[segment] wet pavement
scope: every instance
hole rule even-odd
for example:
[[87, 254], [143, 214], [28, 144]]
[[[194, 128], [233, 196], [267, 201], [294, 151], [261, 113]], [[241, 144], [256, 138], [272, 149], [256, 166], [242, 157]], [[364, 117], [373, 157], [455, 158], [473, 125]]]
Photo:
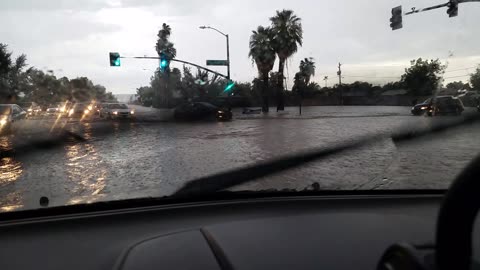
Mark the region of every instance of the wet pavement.
[[[137, 107], [137, 121], [113, 121], [98, 119], [87, 121], [68, 121], [64, 119], [38, 119], [26, 120], [14, 135], [0, 137], [0, 147], [3, 154], [0, 160], [0, 212], [26, 208], [39, 208], [39, 197], [46, 196], [50, 201], [50, 206], [130, 198], [170, 195], [188, 181], [196, 178], [316, 147], [325, 147], [364, 135], [382, 132], [391, 132], [400, 128], [411, 129], [431, 125], [433, 121], [442, 121], [453, 117], [428, 118], [411, 116], [407, 107], [379, 107], [346, 106], [342, 107], [305, 107], [301, 117], [297, 108], [287, 108], [286, 112], [248, 115], [241, 114], [241, 110], [234, 111], [234, 121], [223, 122], [176, 123], [167, 121], [171, 116], [171, 111]], [[383, 140], [369, 146], [250, 183], [233, 189], [302, 189], [317, 182], [321, 189], [397, 189], [446, 188], [460, 171], [480, 150], [478, 139], [480, 124], [455, 131], [450, 131], [434, 137], [425, 138], [411, 143], [396, 144], [390, 139]], [[83, 136], [84, 141], [65, 134], [64, 130]], [[53, 139], [55, 143], [46, 147], [39, 142]]]

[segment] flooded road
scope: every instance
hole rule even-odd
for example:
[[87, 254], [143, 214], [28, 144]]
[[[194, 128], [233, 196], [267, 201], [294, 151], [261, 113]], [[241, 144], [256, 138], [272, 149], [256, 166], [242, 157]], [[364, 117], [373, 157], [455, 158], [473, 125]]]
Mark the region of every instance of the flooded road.
[[[235, 110], [233, 122], [182, 123], [143, 121], [103, 121], [61, 123], [62, 127], [84, 137], [86, 141], [81, 141], [59, 137], [67, 142], [50, 147], [23, 147], [31, 140], [51, 138], [53, 120], [28, 120], [15, 136], [0, 137], [0, 147], [3, 152], [22, 147], [23, 151], [13, 151], [14, 155], [2, 155], [0, 161], [0, 211], [8, 211], [22, 208], [39, 208], [39, 197], [45, 196], [50, 199], [50, 206], [108, 200], [118, 200], [128, 198], [170, 195], [188, 181], [200, 177], [312, 148], [329, 146], [365, 135], [381, 132], [391, 132], [400, 128], [424, 127], [441, 118], [413, 117], [407, 107], [309, 107], [303, 108], [303, 115], [299, 116], [296, 107], [280, 113], [272, 112], [267, 115], [244, 115]], [[363, 148], [234, 188], [235, 190], [254, 189], [302, 189], [317, 182], [321, 189], [399, 189], [446, 188], [463, 167], [480, 151], [478, 137], [480, 125], [476, 125], [409, 143], [397, 144], [388, 139]]]

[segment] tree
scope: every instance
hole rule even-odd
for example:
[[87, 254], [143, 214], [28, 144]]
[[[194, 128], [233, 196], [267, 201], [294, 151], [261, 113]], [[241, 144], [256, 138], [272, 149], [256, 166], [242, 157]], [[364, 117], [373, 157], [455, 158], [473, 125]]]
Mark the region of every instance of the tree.
[[397, 81], [398, 82], [390, 82], [384, 85], [382, 88], [383, 91], [394, 90], [399, 90], [404, 88], [404, 86], [401, 82]]
[[26, 55], [23, 54], [19, 56], [14, 60], [12, 60], [12, 52], [8, 52], [8, 45], [0, 43], [0, 96], [1, 102], [12, 102], [18, 98], [19, 94], [25, 91], [27, 86], [27, 76], [31, 69], [29, 69], [25, 72], [22, 70], [27, 66], [26, 61]]
[[262, 112], [269, 112], [269, 103], [268, 99], [269, 93], [269, 74], [271, 70], [272, 70], [276, 60], [276, 53], [273, 47], [273, 34], [272, 29], [268, 27], [258, 26], [257, 30], [252, 31], [249, 44], [249, 56], [256, 65], [258, 70], [259, 76], [263, 81], [262, 90]]
[[416, 96], [427, 96], [432, 95], [433, 91], [439, 87], [441, 76], [445, 69], [445, 66], [442, 65], [438, 59], [429, 61], [419, 58], [419, 59], [411, 61], [411, 67], [405, 69], [405, 74], [401, 78], [401, 82], [410, 92], [412, 94]]
[[144, 86], [137, 88], [137, 94], [139, 98], [138, 98], [141, 104], [148, 107], [152, 106], [153, 104], [154, 93], [152, 87], [148, 86]]
[[301, 115], [302, 98], [303, 99], [305, 95], [305, 90], [306, 92], [309, 85], [311, 77], [315, 75], [315, 68], [316, 70], [314, 59], [312, 58], [306, 58], [300, 62], [299, 69], [300, 71], [295, 74], [294, 81], [294, 85], [292, 89], [292, 91], [297, 93], [299, 97], [299, 109]]
[[[159, 71], [155, 73], [151, 80], [155, 85], [151, 84], [152, 87], [156, 93], [160, 93], [161, 94], [154, 99], [153, 104], [155, 107], [159, 107], [161, 104], [168, 107], [172, 96], [171, 87], [168, 86], [170, 71], [170, 67], [166, 67], [168, 68], [163, 73]], [[170, 60], [175, 58], [177, 53], [176, 49], [173, 43], [169, 40], [172, 33], [171, 27], [165, 23], [163, 23], [162, 28], [158, 33], [157, 37], [158, 37], [155, 48], [159, 56], [163, 54]], [[158, 98], [162, 98], [161, 100], [157, 100]]]
[[169, 59], [174, 59], [176, 56], [177, 52], [175, 46], [174, 48], [174, 43], [172, 43], [169, 39], [171, 35], [172, 31], [171, 27], [165, 23], [163, 23], [162, 28], [158, 33], [157, 38], [158, 36], [157, 42], [155, 47], [159, 57], [161, 53], [164, 53], [167, 57]]
[[480, 91], [480, 65], [472, 75], [471, 73], [470, 82], [471, 86], [474, 90], [479, 91]]
[[456, 90], [460, 90], [469, 89], [470, 87], [471, 86], [467, 83], [463, 83], [462, 81], [455, 81], [447, 84], [446, 87], [448, 89]]
[[283, 10], [281, 11], [277, 11], [275, 16], [270, 18], [272, 24], [273, 38], [273, 46], [279, 58], [279, 67], [278, 72], [279, 74], [277, 84], [277, 110], [284, 110], [284, 100], [283, 93], [284, 89], [283, 85], [284, 75], [284, 71], [286, 60], [298, 51], [298, 45], [302, 46], [303, 36], [303, 31], [300, 17], [296, 16], [292, 10]]
[[305, 80], [305, 84], [308, 85], [312, 76], [315, 76], [315, 72], [316, 68], [314, 60], [311, 56], [310, 58], [306, 58], [303, 60], [301, 60], [299, 68], [301, 73]]

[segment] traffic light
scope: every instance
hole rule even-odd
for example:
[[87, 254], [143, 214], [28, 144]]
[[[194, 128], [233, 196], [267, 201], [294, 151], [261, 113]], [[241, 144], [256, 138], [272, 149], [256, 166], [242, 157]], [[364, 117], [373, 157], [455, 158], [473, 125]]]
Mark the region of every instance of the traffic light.
[[392, 16], [390, 20], [390, 27], [393, 29], [391, 30], [396, 30], [401, 28], [403, 27], [402, 18], [402, 6], [398, 6], [394, 8], [392, 8], [391, 14], [392, 12]]
[[449, 17], [454, 17], [458, 15], [458, 1], [456, 0], [450, 0], [448, 4], [447, 15], [448, 13]]
[[109, 53], [110, 59], [110, 66], [114, 66], [119, 67], [121, 65], [120, 58], [120, 54], [116, 52], [111, 52]]
[[162, 72], [165, 72], [169, 67], [169, 63], [170, 61], [165, 53], [161, 53], [160, 56], [160, 68]]
[[233, 89], [233, 88], [235, 84], [234, 82], [230, 80], [230, 82], [229, 80], [224, 90], [224, 94], [226, 92], [228, 92]]

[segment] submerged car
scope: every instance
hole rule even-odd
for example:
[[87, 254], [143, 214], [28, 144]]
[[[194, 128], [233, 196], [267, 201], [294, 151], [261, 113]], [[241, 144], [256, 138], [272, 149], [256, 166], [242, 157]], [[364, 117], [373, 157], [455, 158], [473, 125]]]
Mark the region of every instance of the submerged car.
[[464, 106], [462, 102], [459, 98], [451, 96], [438, 96], [434, 101], [430, 98], [421, 103], [414, 106], [411, 111], [412, 114], [417, 116], [427, 114], [428, 116], [439, 115], [461, 115], [464, 110]]
[[6, 132], [12, 131], [12, 129], [15, 129], [16, 124], [20, 121], [26, 118], [27, 114], [21, 107], [15, 104], [0, 104], [0, 133], [2, 134]]
[[42, 109], [40, 106], [33, 102], [29, 102], [25, 103], [20, 103], [20, 105], [19, 107], [26, 112], [28, 117], [37, 116], [41, 114], [42, 113]]
[[108, 104], [104, 105], [100, 111], [100, 116], [102, 117], [106, 117], [111, 119], [118, 118], [133, 118], [135, 114], [135, 111], [129, 108], [127, 104], [119, 103], [111, 103], [113, 104]]
[[216, 117], [218, 121], [228, 121], [232, 120], [232, 113], [230, 109], [219, 109], [216, 114]]
[[51, 108], [47, 108], [46, 112], [46, 116], [56, 116], [60, 113], [60, 109], [55, 107], [56, 108], [52, 107]]
[[451, 96], [439, 96], [433, 104], [429, 109], [430, 110], [426, 113], [430, 116], [435, 115], [461, 115], [465, 109], [464, 108], [463, 102], [458, 98]]
[[77, 103], [73, 105], [68, 112], [68, 117], [75, 118], [87, 118], [93, 116], [93, 109], [91, 105], [86, 103]]
[[181, 121], [187, 121], [210, 120], [217, 120], [222, 121], [231, 120], [232, 114], [230, 110], [226, 109], [220, 108], [210, 103], [206, 102], [189, 102], [181, 105], [175, 108], [174, 113], [174, 119]]

